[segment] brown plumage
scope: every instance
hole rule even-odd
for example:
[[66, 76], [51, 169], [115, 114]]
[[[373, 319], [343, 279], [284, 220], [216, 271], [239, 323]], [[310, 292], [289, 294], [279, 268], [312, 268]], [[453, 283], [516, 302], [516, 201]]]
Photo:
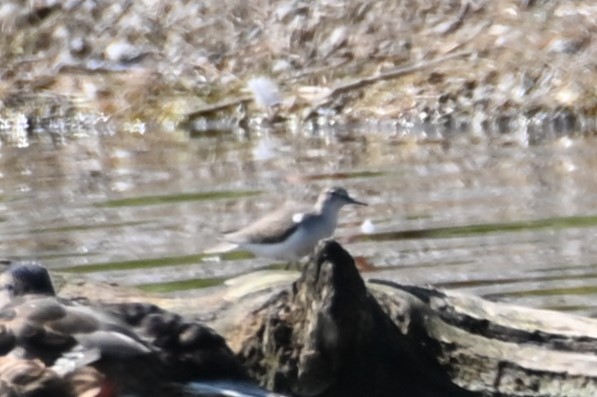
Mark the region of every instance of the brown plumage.
[[62, 376], [53, 369], [48, 367], [40, 359], [26, 359], [13, 356], [1, 356], [0, 361], [0, 395], [8, 397], [108, 397], [117, 396], [114, 388], [110, 385], [105, 376], [94, 368], [89, 366], [82, 367]]
[[37, 264], [13, 264], [0, 277], [0, 295], [2, 299], [0, 314], [0, 396], [53, 397], [108, 397], [115, 393], [127, 393], [148, 396], [177, 395], [181, 393], [167, 394], [176, 388], [175, 382], [208, 379], [247, 379], [244, 370], [221, 336], [202, 324], [187, 321], [180, 316], [150, 304], [132, 303], [93, 306], [55, 297], [47, 271]]

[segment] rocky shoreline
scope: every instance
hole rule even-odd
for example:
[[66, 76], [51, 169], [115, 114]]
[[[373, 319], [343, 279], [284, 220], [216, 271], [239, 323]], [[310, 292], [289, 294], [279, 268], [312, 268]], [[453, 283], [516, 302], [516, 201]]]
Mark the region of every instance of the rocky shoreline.
[[[140, 2], [38, 1], [24, 7], [19, 0], [9, 0], [0, 7], [0, 25], [4, 38], [0, 43], [3, 55], [0, 117], [9, 125], [17, 125], [22, 118], [28, 121], [28, 128], [55, 126], [57, 120], [78, 121], [82, 127], [109, 119], [120, 130], [136, 120], [163, 128], [180, 127], [201, 132], [216, 129], [250, 128], [280, 120], [286, 128], [317, 128], [331, 123], [394, 122], [399, 129], [415, 123], [445, 126], [447, 130], [480, 129], [500, 133], [529, 125], [540, 131], [548, 127], [557, 133], [594, 132], [597, 103], [595, 64], [597, 45], [592, 36], [596, 11], [593, 1], [553, 2], [511, 0], [499, 3], [484, 1], [398, 3], [390, 1], [304, 1], [244, 3], [237, 0], [197, 2]], [[280, 100], [273, 111], [254, 100], [247, 88], [250, 79], [263, 75], [279, 86]]]

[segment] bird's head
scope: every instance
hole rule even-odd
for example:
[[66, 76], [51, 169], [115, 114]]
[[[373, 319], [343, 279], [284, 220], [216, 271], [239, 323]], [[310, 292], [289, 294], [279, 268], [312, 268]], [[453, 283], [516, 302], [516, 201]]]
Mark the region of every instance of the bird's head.
[[351, 197], [345, 189], [341, 187], [334, 187], [323, 190], [318, 199], [318, 203], [324, 211], [328, 208], [338, 210], [345, 205], [352, 204], [366, 206], [367, 204], [363, 202], [358, 201]]
[[31, 294], [50, 295], [55, 295], [55, 291], [53, 286], [47, 269], [37, 263], [29, 262], [25, 263], [21, 262], [11, 262], [5, 270], [0, 275], [0, 306], [2, 306], [15, 297]]

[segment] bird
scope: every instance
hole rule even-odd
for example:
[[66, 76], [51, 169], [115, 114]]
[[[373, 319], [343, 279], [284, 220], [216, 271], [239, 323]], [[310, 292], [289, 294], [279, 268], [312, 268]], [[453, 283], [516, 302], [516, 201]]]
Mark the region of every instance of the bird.
[[131, 395], [157, 396], [170, 395], [202, 395], [185, 393], [169, 394], [173, 390], [187, 390], [189, 382], [222, 380], [247, 384], [250, 380], [238, 358], [226, 343], [225, 339], [210, 328], [198, 322], [189, 320], [152, 304], [143, 302], [93, 304], [83, 299], [73, 300], [56, 296], [48, 271], [40, 263], [10, 263], [0, 278], [0, 395], [23, 396], [69, 397]]
[[250, 251], [254, 256], [280, 260], [297, 261], [312, 253], [317, 243], [321, 240], [332, 236], [337, 226], [339, 210], [349, 204], [364, 206], [368, 205], [351, 197], [344, 187], [332, 187], [323, 189], [312, 209], [304, 212], [291, 205], [284, 206], [234, 232], [224, 234], [222, 243], [206, 251], [205, 254], [219, 254], [236, 250]]

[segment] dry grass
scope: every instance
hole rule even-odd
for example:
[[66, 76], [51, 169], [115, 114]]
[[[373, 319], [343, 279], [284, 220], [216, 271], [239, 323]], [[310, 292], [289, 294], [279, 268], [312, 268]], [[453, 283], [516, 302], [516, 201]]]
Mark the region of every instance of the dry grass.
[[356, 79], [463, 50], [470, 54], [391, 81], [381, 81], [334, 99], [333, 112], [340, 117], [387, 119], [420, 117], [422, 112], [438, 119], [447, 114], [471, 117], [477, 114], [532, 114], [563, 111], [594, 117], [596, 112], [597, 6], [589, 0], [559, 2], [470, 0], [464, 1], [371, 1], [367, 0], [296, 2], [221, 0], [203, 1], [141, 1], [69, 2], [10, 0], [0, 5], [0, 49], [2, 56], [0, 98], [46, 93], [83, 99], [89, 109], [123, 120], [181, 121], [191, 110], [212, 103], [241, 97], [247, 79], [262, 74], [278, 81], [289, 105], [281, 110], [288, 118], [314, 103], [299, 94], [309, 87], [332, 87], [348, 79]]

